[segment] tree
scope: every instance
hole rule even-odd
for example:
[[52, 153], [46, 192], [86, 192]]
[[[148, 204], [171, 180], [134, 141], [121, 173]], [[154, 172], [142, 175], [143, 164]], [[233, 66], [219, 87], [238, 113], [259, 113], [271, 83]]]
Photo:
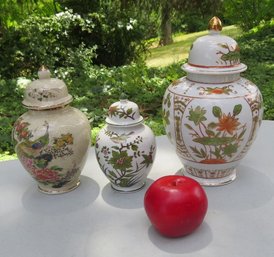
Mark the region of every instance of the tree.
[[86, 14], [96, 12], [100, 9], [101, 1], [99, 0], [77, 0], [79, 1], [73, 0], [54, 0], [54, 2], [56, 2], [60, 5], [62, 9], [68, 8], [73, 10], [73, 12], [80, 14]]
[[161, 14], [160, 17], [160, 45], [166, 45], [172, 43], [172, 26], [174, 21], [178, 17], [182, 17], [181, 23], [186, 22], [186, 27], [190, 27], [192, 23], [193, 24], [197, 23], [196, 29], [199, 29], [199, 24], [204, 24], [204, 27], [207, 27], [207, 23], [210, 17], [217, 15], [222, 7], [222, 0], [162, 0], [154, 2], [154, 6], [157, 6], [157, 2]]
[[40, 15], [43, 16], [48, 16], [58, 11], [58, 7], [55, 2], [54, 0], [1, 0], [0, 3], [0, 32], [2, 29], [2, 31], [9, 28], [10, 27], [16, 26], [20, 23], [26, 18], [30, 15], [35, 12]]
[[267, 21], [273, 19], [274, 8], [274, 4], [273, 0], [224, 0], [225, 10], [225, 15], [234, 23], [239, 24], [241, 28], [245, 31], [247, 31], [252, 28], [258, 25], [262, 20]]
[[171, 20], [173, 8], [174, 7], [172, 3], [172, 1], [161, 1], [161, 5], [160, 9], [161, 13], [161, 17], [160, 34], [160, 40], [159, 45], [167, 45], [173, 42], [172, 37], [172, 29]]

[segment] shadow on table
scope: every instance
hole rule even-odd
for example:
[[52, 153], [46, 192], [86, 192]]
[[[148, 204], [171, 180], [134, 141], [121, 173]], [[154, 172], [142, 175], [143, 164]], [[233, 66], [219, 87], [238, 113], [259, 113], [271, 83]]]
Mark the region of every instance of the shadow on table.
[[37, 186], [34, 185], [27, 190], [23, 195], [22, 200], [23, 205], [26, 210], [35, 213], [41, 213], [47, 215], [58, 215], [65, 214], [77, 211], [82, 209], [86, 207], [94, 202], [98, 196], [100, 191], [99, 185], [92, 179], [86, 176], [81, 175], [80, 178], [81, 183], [79, 187], [72, 191], [67, 193], [56, 195], [50, 195], [44, 194], [38, 191]]
[[143, 203], [144, 195], [149, 186], [155, 181], [151, 179], [147, 179], [146, 183], [144, 187], [137, 191], [131, 192], [119, 192], [115, 190], [112, 188], [110, 183], [109, 183], [103, 188], [102, 193], [102, 197], [105, 202], [114, 207], [115, 207], [123, 209], [134, 209], [141, 208], [143, 207]]
[[229, 184], [224, 186], [216, 187], [204, 187], [206, 191], [208, 197], [209, 205], [209, 209], [212, 209], [228, 211], [241, 211], [245, 210], [254, 209], [264, 205], [273, 198], [274, 192], [274, 183], [267, 176], [255, 169], [245, 166], [240, 165], [237, 170], [237, 176], [236, 180]]
[[187, 236], [176, 238], [168, 238], [161, 235], [155, 230], [152, 225], [148, 230], [148, 234], [149, 238], [154, 245], [160, 249], [166, 252], [173, 254], [179, 254], [190, 253], [198, 251], [206, 247], [213, 239], [212, 231], [206, 222], [203, 222], [199, 228], [195, 231]]

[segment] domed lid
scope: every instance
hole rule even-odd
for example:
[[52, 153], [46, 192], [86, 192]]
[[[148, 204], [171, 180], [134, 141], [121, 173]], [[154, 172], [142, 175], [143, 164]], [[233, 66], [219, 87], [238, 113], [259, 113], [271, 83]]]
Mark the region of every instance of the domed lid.
[[55, 78], [50, 78], [50, 71], [42, 65], [42, 68], [38, 71], [38, 75], [39, 79], [32, 82], [30, 84], [26, 89], [24, 97], [23, 104], [26, 108], [36, 110], [42, 110], [55, 108], [64, 106], [68, 104], [72, 101], [72, 96], [68, 92], [67, 87], [63, 81]]
[[108, 112], [108, 116], [106, 119], [106, 123], [111, 125], [122, 126], [131, 125], [139, 123], [143, 121], [143, 117], [139, 114], [139, 109], [136, 103], [124, 99], [121, 100], [112, 104], [109, 108]]
[[189, 54], [188, 63], [184, 64], [182, 68], [187, 72], [191, 73], [204, 74], [219, 74], [223, 73], [226, 74], [238, 73], [243, 72], [247, 68], [245, 64], [240, 63], [240, 49], [236, 41], [230, 37], [222, 35], [221, 36], [222, 24], [219, 18], [213, 17], [209, 22], [209, 31], [208, 35], [200, 37], [194, 41], [191, 47]]

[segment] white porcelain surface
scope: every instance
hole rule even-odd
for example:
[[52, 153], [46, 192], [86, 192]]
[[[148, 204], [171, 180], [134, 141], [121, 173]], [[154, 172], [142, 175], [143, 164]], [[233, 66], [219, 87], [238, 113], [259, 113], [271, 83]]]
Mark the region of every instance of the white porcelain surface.
[[124, 192], [133, 191], [139, 189], [145, 185], [146, 179], [148, 174], [151, 169], [154, 160], [156, 149], [155, 138], [150, 128], [142, 123], [138, 125], [124, 128], [108, 125], [103, 128], [98, 135], [95, 148], [97, 160], [101, 169], [110, 181], [114, 189]]
[[217, 74], [224, 73], [229, 74], [242, 72], [246, 69], [245, 65], [240, 63], [240, 48], [235, 40], [230, 37], [221, 34], [222, 24], [219, 18], [213, 17], [209, 22], [209, 31], [207, 35], [200, 37], [194, 41], [191, 47], [189, 52], [188, 63], [183, 65], [183, 69], [189, 73], [202, 74]]
[[220, 31], [209, 31], [208, 35], [198, 38], [193, 44], [189, 53], [188, 64], [195, 66], [209, 68], [216, 68], [216, 67], [220, 68], [227, 67], [240, 64], [239, 46], [235, 40], [227, 36], [221, 35]]
[[220, 31], [210, 31], [208, 36], [201, 37], [195, 41], [189, 55], [188, 63], [182, 67], [187, 72], [187, 76], [173, 82], [166, 90], [163, 101], [163, 111], [164, 123], [167, 134], [174, 145], [177, 153], [184, 166], [183, 173], [196, 179], [203, 185], [213, 186], [227, 184], [236, 179], [236, 168], [241, 160], [245, 155], [255, 139], [257, 131], [261, 123], [263, 113], [261, 93], [255, 84], [239, 76], [240, 72], [246, 69], [245, 65], [240, 63], [238, 52], [226, 61], [219, 60], [220, 47], [239, 50], [236, 42], [231, 38], [220, 35]]
[[99, 131], [96, 141], [96, 146], [95, 148], [97, 160], [101, 169], [111, 183], [113, 189], [122, 192], [128, 192], [135, 191], [143, 187], [145, 184], [147, 176], [152, 166], [156, 150], [155, 136], [154, 135], [150, 128], [142, 123], [143, 117], [140, 116], [139, 109], [136, 103], [126, 100], [121, 100], [110, 106], [107, 119], [106, 117], [107, 125]]
[[[206, 185], [221, 184], [229, 182], [236, 177], [231, 175], [248, 150], [254, 140], [262, 118], [262, 97], [257, 87], [248, 80], [241, 78], [237, 81], [232, 83], [214, 84], [205, 84], [190, 81], [185, 77], [172, 84], [166, 91], [163, 103], [163, 109], [164, 121], [167, 134], [174, 145], [186, 171], [197, 178], [202, 177], [201, 183]], [[216, 180], [210, 181], [206, 179], [214, 179]]]
[[113, 125], [122, 126], [130, 125], [142, 122], [144, 118], [140, 115], [139, 110], [137, 104], [131, 101], [125, 100], [127, 99], [123, 99], [119, 101], [112, 104], [109, 108], [108, 112], [108, 116], [106, 119], [106, 123], [109, 124]]

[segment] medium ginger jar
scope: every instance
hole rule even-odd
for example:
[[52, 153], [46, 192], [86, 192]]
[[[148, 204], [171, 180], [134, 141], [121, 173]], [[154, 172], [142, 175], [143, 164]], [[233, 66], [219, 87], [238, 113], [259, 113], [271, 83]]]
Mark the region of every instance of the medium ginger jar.
[[87, 154], [90, 144], [90, 127], [89, 122], [84, 114], [77, 109], [69, 106], [69, 104], [72, 100], [72, 96], [68, 94], [67, 88], [63, 81], [54, 78], [50, 78], [50, 74], [49, 70], [42, 68], [38, 73], [39, 79], [32, 82], [26, 89], [23, 104], [29, 110], [17, 119], [14, 125], [13, 134], [13, 138], [16, 144], [15, 150], [20, 161], [24, 167], [37, 182], [39, 191], [50, 194], [57, 194], [67, 192], [76, 188], [80, 183], [79, 177], [86, 160]]
[[239, 47], [235, 40], [221, 34], [222, 27], [219, 19], [215, 16], [209, 23], [209, 34], [199, 38], [192, 44], [187, 63], [182, 68], [188, 75], [173, 82], [166, 90], [163, 100], [163, 116], [166, 133], [173, 144], [180, 159], [183, 164], [183, 174], [192, 177], [203, 185], [212, 186], [227, 184], [236, 178], [236, 167], [247, 152], [254, 140], [262, 119], [262, 96], [257, 87], [250, 81], [240, 76], [240, 73], [246, 70], [246, 65], [240, 63], [240, 53]]
[[112, 104], [109, 109], [108, 116], [106, 119], [106, 124], [100, 131], [97, 137], [95, 149], [97, 160], [101, 169], [109, 180], [113, 189], [122, 192], [129, 192], [137, 190], [141, 188], [145, 185], [146, 179], [151, 168], [154, 160], [156, 149], [155, 137], [150, 128], [143, 123], [143, 117], [140, 115], [138, 106], [133, 102], [126, 100], [120, 100], [120, 101]]

